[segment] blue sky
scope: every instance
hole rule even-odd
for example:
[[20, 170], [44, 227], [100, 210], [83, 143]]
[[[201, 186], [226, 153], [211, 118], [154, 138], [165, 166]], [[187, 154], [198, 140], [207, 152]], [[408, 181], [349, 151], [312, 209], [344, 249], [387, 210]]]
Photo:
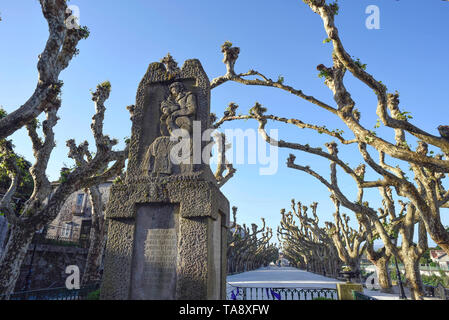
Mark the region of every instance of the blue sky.
[[[331, 63], [331, 45], [322, 43], [326, 37], [320, 18], [299, 0], [270, 1], [266, 0], [224, 1], [196, 0], [132, 1], [74, 0], [69, 3], [80, 7], [80, 23], [89, 27], [92, 36], [79, 44], [80, 53], [63, 73], [63, 105], [56, 131], [57, 146], [52, 155], [48, 172], [51, 179], [57, 179], [62, 164], [73, 164], [67, 157], [66, 140], [73, 138], [78, 142], [85, 140], [91, 141], [90, 123], [94, 110], [89, 91], [102, 81], [109, 80], [112, 85], [112, 92], [107, 104], [105, 132], [121, 140], [130, 136], [131, 124], [126, 106], [134, 103], [137, 87], [149, 63], [158, 61], [169, 52], [181, 65], [185, 59], [198, 58], [211, 79], [225, 73], [220, 46], [227, 39], [242, 49], [235, 70], [241, 73], [253, 68], [276, 80], [281, 74], [288, 84], [333, 105], [332, 94], [317, 75], [316, 65]], [[398, 90], [401, 95], [401, 108], [412, 113], [414, 123], [436, 135], [438, 125], [447, 123], [449, 94], [447, 76], [449, 72], [448, 52], [449, 4], [438, 0], [369, 0], [341, 0], [337, 23], [347, 51], [368, 65], [367, 71], [386, 84], [390, 91]], [[289, 207], [292, 197], [307, 205], [316, 200], [321, 221], [331, 220], [334, 209], [325, 187], [304, 173], [286, 168], [284, 164], [291, 150], [279, 150], [279, 171], [274, 176], [259, 176], [259, 165], [239, 165], [237, 175], [221, 189], [233, 205], [239, 206], [238, 223], [260, 222], [260, 217], [265, 217], [269, 226], [275, 229], [280, 218], [279, 209]], [[10, 112], [26, 101], [33, 91], [37, 81], [36, 58], [44, 47], [48, 32], [38, 1], [4, 0], [0, 3], [1, 21], [0, 26], [0, 104]], [[246, 113], [256, 100], [268, 108], [268, 112], [334, 128], [345, 129], [337, 118], [293, 96], [273, 88], [248, 87], [234, 83], [226, 83], [212, 91], [211, 110], [220, 116], [230, 101], [240, 104], [240, 112]], [[367, 87], [348, 76], [345, 81], [362, 115], [362, 122], [372, 129], [376, 122], [376, 98]], [[286, 126], [271, 126], [279, 129], [279, 138], [319, 146], [332, 139], [308, 131]], [[296, 152], [297, 162], [310, 165], [324, 176], [328, 177], [328, 163], [313, 156]], [[12, 135], [17, 151], [29, 159], [33, 159], [30, 143], [26, 133], [22, 130]], [[367, 30], [365, 8], [372, 3], [380, 8], [380, 30]], [[341, 148], [341, 157], [355, 167], [362, 161], [353, 147]], [[351, 181], [341, 175], [340, 183], [354, 200], [355, 190]], [[256, 122], [227, 123], [223, 128], [255, 128]], [[379, 201], [376, 190], [366, 196], [374, 206]], [[380, 128], [379, 134], [389, 139], [393, 137], [391, 131]], [[449, 224], [448, 211], [442, 211], [444, 223]]]

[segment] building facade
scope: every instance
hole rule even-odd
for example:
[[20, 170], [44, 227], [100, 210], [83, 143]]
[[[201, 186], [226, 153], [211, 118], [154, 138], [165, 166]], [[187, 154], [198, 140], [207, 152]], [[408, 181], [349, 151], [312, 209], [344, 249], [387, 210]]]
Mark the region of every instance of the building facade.
[[[45, 234], [46, 239], [68, 242], [79, 243], [83, 246], [83, 244], [87, 243], [89, 238], [92, 214], [92, 206], [87, 192], [83, 190], [79, 190], [69, 196], [56, 218], [46, 227]], [[109, 181], [100, 185], [99, 186], [103, 203], [106, 204], [109, 198], [109, 191], [113, 181]]]
[[441, 250], [430, 250], [430, 257], [433, 262], [437, 263], [440, 267], [441, 268], [445, 269], [449, 269], [449, 257], [447, 253], [445, 251]]

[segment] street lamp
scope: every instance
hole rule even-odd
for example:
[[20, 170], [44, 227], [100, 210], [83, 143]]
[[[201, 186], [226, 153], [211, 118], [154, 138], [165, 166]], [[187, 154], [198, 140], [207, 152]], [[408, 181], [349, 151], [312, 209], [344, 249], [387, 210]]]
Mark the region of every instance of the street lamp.
[[400, 290], [400, 294], [399, 299], [403, 300], [407, 300], [407, 298], [405, 294], [401, 278], [401, 276], [398, 265], [397, 258], [396, 256], [395, 259], [395, 263], [397, 275], [397, 279], [398, 279]]
[[[400, 291], [399, 299], [403, 300], [407, 300], [407, 298], [405, 294], [402, 282], [401, 276], [398, 265], [397, 258], [395, 255], [395, 264], [397, 277], [399, 285]], [[396, 237], [393, 235], [391, 235], [390, 238], [393, 242], [394, 246], [398, 245], [397, 244], [397, 237]]]

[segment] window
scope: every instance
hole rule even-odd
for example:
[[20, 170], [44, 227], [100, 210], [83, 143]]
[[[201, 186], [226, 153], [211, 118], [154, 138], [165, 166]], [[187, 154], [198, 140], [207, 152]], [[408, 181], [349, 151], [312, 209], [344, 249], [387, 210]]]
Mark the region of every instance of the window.
[[61, 232], [61, 236], [65, 238], [71, 238], [72, 234], [72, 225], [69, 221], [69, 223], [64, 223]]

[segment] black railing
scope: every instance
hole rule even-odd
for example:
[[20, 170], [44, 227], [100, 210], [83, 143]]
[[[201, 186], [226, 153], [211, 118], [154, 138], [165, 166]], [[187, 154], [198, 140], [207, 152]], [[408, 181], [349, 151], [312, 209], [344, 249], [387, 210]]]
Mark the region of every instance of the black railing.
[[36, 233], [33, 239], [33, 243], [36, 244], [52, 245], [61, 246], [72, 247], [85, 248], [89, 248], [89, 239], [81, 238], [77, 239], [73, 239], [59, 236], [60, 235], [50, 235], [43, 233]]
[[44, 289], [27, 291], [21, 292], [17, 292], [10, 295], [9, 300], [86, 300], [89, 294], [99, 289], [100, 285], [101, 284], [97, 283], [78, 289], [70, 290], [66, 288], [62, 288]]
[[338, 295], [337, 290], [333, 288], [275, 288], [253, 287], [235, 287], [231, 286], [231, 290], [228, 291], [227, 299], [230, 300], [326, 300], [338, 300]]

